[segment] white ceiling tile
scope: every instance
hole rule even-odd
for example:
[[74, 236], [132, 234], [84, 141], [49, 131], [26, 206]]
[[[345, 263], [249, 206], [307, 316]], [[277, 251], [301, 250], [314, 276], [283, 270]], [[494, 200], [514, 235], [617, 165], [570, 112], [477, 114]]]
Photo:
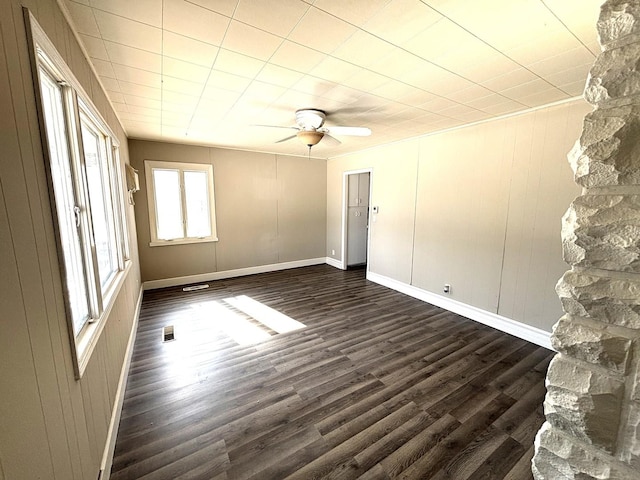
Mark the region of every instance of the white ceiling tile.
[[257, 28], [271, 32], [282, 37], [286, 37], [294, 28], [310, 7], [309, 5], [300, 0], [239, 0], [234, 16], [235, 19], [253, 26]]
[[162, 81], [161, 75], [157, 73], [117, 64], [113, 64], [113, 69], [118, 80], [158, 88], [160, 88]]
[[559, 29], [555, 31], [547, 33], [544, 37], [531, 39], [527, 38], [527, 43], [522, 43], [515, 47], [505, 50], [505, 54], [519, 63], [523, 65], [528, 65], [543, 60], [548, 57], [559, 55], [566, 51], [575, 49], [582, 46], [578, 40], [572, 35], [564, 29]]
[[182, 0], [164, 0], [164, 29], [208, 43], [219, 46], [221, 43], [229, 22], [229, 18], [213, 11], [190, 2]]
[[98, 10], [95, 10], [95, 16], [102, 38], [106, 40], [121, 44], [155, 53], [162, 53], [162, 29], [150, 26], [115, 15]]
[[368, 68], [382, 75], [397, 79], [406, 72], [409, 72], [413, 69], [416, 62], [423, 62], [424, 61], [414, 54], [400, 49], [396, 49], [389, 54], [382, 56], [376, 61], [368, 65]]
[[336, 86], [336, 84], [332, 82], [310, 75], [306, 75], [299, 80], [296, 84], [292, 86], [293, 89], [299, 92], [305, 93], [316, 96], [320, 96], [332, 88]]
[[171, 111], [185, 112], [193, 110], [198, 103], [199, 97], [190, 95], [182, 94], [178, 92], [173, 92], [163, 89], [162, 94], [163, 110], [167, 108], [165, 104], [172, 104]]
[[125, 112], [129, 112], [129, 107], [126, 103], [117, 102], [112, 99], [111, 98], [114, 110], [119, 113]]
[[127, 133], [128, 137], [132, 138], [149, 139], [156, 139], [160, 138], [160, 125], [156, 123], [129, 121], [125, 121], [124, 126]]
[[221, 14], [228, 17], [231, 17], [237, 5], [238, 1], [236, 0], [190, 0], [192, 3], [207, 9]]
[[73, 2], [67, 2], [66, 4], [72, 17], [78, 33], [94, 37], [100, 37], [100, 31], [94, 17], [94, 11], [88, 6]]
[[538, 78], [533, 81], [514, 86], [500, 91], [500, 94], [513, 100], [520, 101], [521, 98], [534, 94], [540, 91], [545, 91], [552, 87], [542, 79]]
[[161, 55], [107, 41], [105, 41], [105, 45], [110, 62], [159, 73], [161, 73], [161, 69], [162, 59]]
[[315, 0], [314, 7], [329, 13], [346, 21], [354, 25], [359, 26], [363, 24], [384, 7], [389, 0], [369, 0], [365, 1], [359, 0], [343, 0], [339, 1], [331, 0]]
[[295, 110], [302, 108], [312, 108], [327, 109], [326, 105], [330, 102], [324, 98], [293, 90], [288, 90], [281, 96], [278, 99], [277, 105], [290, 112], [291, 117], [289, 120], [292, 124], [295, 123], [295, 118], [293, 117]]
[[106, 77], [115, 78], [115, 74], [111, 62], [106, 61], [95, 58], [92, 58], [91, 62], [95, 68], [99, 76]]
[[558, 86], [571, 83], [578, 82], [582, 83], [584, 86], [590, 70], [592, 66], [592, 62], [586, 64], [574, 66], [565, 70], [561, 70], [545, 76], [545, 79], [554, 85]]
[[595, 26], [598, 19], [600, 7], [604, 0], [582, 0], [578, 1], [556, 0], [545, 0], [545, 4], [562, 22], [575, 35], [585, 44], [591, 49], [592, 53], [596, 54], [600, 51], [597, 41], [597, 32]]
[[556, 86], [563, 91], [572, 96], [582, 96], [584, 92], [586, 85], [586, 80], [578, 81], [566, 84], [560, 84]]
[[213, 70], [210, 74], [207, 83], [207, 87], [216, 88], [236, 92], [243, 92], [250, 83], [251, 79], [244, 77], [217, 70]]
[[252, 97], [268, 104], [270, 100], [274, 100], [281, 96], [286, 90], [285, 88], [278, 86], [254, 80], [247, 88], [242, 96], [249, 98]]
[[515, 86], [533, 81], [538, 78], [535, 74], [524, 68], [519, 68], [507, 73], [499, 75], [482, 82], [483, 86], [495, 92], [500, 91]]
[[109, 90], [105, 88], [108, 96], [112, 103], [126, 103], [125, 99], [121, 92]]
[[127, 105], [127, 111], [134, 114], [155, 117], [160, 118], [161, 112], [159, 109], [155, 109], [141, 106]]
[[164, 76], [162, 80], [162, 86], [165, 90], [193, 96], [200, 96], [205, 88], [204, 82], [196, 82], [177, 78], [168, 76]]
[[96, 58], [101, 60], [110, 61], [105, 47], [104, 41], [100, 38], [98, 38], [80, 34], [79, 36], [87, 51], [87, 52], [91, 58]]
[[114, 78], [101, 76], [100, 79], [101, 82], [105, 88], [105, 89], [117, 92], [120, 91], [120, 85], [118, 81]]
[[506, 102], [511, 102], [513, 101], [503, 96], [498, 94], [492, 93], [492, 94], [467, 101], [466, 104], [473, 107], [477, 109], [483, 110], [487, 107], [499, 105]]
[[291, 87], [299, 81], [305, 74], [272, 64], [267, 64], [256, 77], [256, 80], [287, 88]]
[[323, 97], [340, 102], [346, 104], [350, 104], [356, 101], [363, 96], [363, 92], [347, 87], [343, 85], [339, 85], [324, 93]]
[[163, 33], [163, 55], [195, 64], [208, 67], [212, 66], [218, 52], [218, 47], [207, 43], [167, 31]]
[[347, 78], [351, 77], [359, 72], [359, 67], [352, 64], [333, 57], [328, 56], [308, 72], [310, 74], [316, 77], [336, 83], [340, 83]]
[[134, 95], [125, 94], [123, 95], [126, 105], [135, 105], [158, 110], [161, 109], [161, 104], [160, 100], [156, 100], [149, 98], [136, 96]]
[[165, 57], [163, 61], [162, 70], [163, 75], [201, 83], [206, 82], [209, 75], [210, 69], [202, 66], [168, 57]]
[[419, 106], [420, 108], [429, 112], [433, 112], [438, 113], [444, 110], [456, 107], [461, 104], [443, 97], [435, 97], [420, 105]]
[[390, 2], [364, 24], [362, 28], [367, 31], [395, 44], [400, 45], [440, 20], [442, 16], [426, 4], [418, 0], [398, 0]]
[[284, 41], [277, 50], [270, 60], [271, 63], [303, 73], [311, 73], [312, 69], [325, 57], [322, 53], [289, 41]]
[[515, 101], [508, 100], [503, 102], [487, 106], [482, 108], [482, 110], [493, 115], [501, 115], [514, 112], [521, 111], [527, 108], [525, 104]]
[[518, 101], [528, 106], [533, 107], [570, 98], [570, 95], [556, 88], [553, 87], [542, 91], [539, 90], [529, 95], [523, 96], [518, 99]]
[[258, 59], [267, 60], [271, 57], [282, 42], [282, 38], [237, 21], [232, 21], [226, 34], [223, 43], [223, 48]]
[[311, 8], [304, 16], [288, 37], [289, 40], [294, 42], [325, 53], [330, 53], [356, 32], [357, 28], [342, 20], [315, 8]]
[[254, 78], [257, 73], [262, 69], [266, 62], [257, 59], [223, 49], [220, 49], [218, 56], [214, 65], [214, 69], [247, 78]]
[[162, 27], [162, 0], [111, 0], [107, 1], [101, 0], [91, 0], [89, 3], [97, 9], [121, 16], [133, 20], [153, 26], [158, 27]]
[[542, 77], [546, 77], [565, 70], [570, 66], [582, 66], [586, 64], [592, 64], [595, 60], [591, 52], [582, 46], [545, 59], [532, 64], [527, 65], [529, 70]]
[[135, 113], [129, 112], [119, 112], [118, 117], [123, 120], [128, 120], [144, 122], [156, 122], [160, 121], [161, 117], [159, 110], [152, 115]]
[[381, 40], [366, 32], [362, 31], [358, 31], [335, 50], [330, 54], [333, 56], [356, 65], [362, 66], [366, 66], [376, 61], [381, 57], [391, 55], [397, 48], [386, 41]]
[[363, 91], [370, 92], [375, 89], [388, 82], [388, 78], [366, 69], [360, 69], [360, 71], [353, 76], [349, 77], [341, 82], [345, 85]]
[[[155, 100], [161, 100], [161, 91], [159, 88], [155, 88], [127, 82], [119, 82], [120, 90], [122, 93], [139, 97], [143, 97]], [[126, 94], [124, 98], [128, 98]]]
[[199, 102], [198, 109], [203, 109], [203, 103], [207, 105], [217, 105], [217, 108], [230, 108], [237, 101], [240, 96], [240, 94], [236, 92], [232, 92], [228, 90], [207, 86], [203, 92], [202, 97]]
[[457, 49], [463, 50], [477, 42], [478, 39], [465, 30], [448, 19], [445, 18], [429, 26], [419, 33], [402, 44], [403, 47], [424, 59], [432, 60], [453, 51]]
[[472, 85], [467, 88], [455, 91], [446, 95], [449, 99], [456, 101], [460, 103], [466, 103], [474, 100], [475, 99], [482, 98], [491, 95], [492, 91], [489, 90], [480, 85]]

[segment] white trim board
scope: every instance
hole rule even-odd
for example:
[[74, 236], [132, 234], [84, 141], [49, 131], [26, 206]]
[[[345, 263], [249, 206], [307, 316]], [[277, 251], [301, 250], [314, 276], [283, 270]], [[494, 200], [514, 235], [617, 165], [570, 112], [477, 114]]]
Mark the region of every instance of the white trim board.
[[143, 283], [143, 290], [149, 290], [189, 284], [210, 281], [232, 278], [249, 275], [264, 273], [308, 266], [324, 264], [327, 263], [326, 257], [315, 258], [286, 262], [229, 270], [163, 279], [147, 281]]
[[481, 309], [419, 288], [370, 271], [367, 274], [367, 280], [371, 281], [431, 304], [442, 308], [509, 334], [551, 350], [553, 350], [550, 339], [551, 333]]
[[345, 269], [342, 261], [330, 257], [326, 257], [325, 262], [327, 264], [335, 268], [343, 270]]
[[122, 410], [126, 385], [132, 357], [133, 349], [135, 341], [143, 296], [143, 289], [140, 288], [135, 311], [134, 318], [125, 353], [125, 356], [121, 371], [116, 393], [115, 401], [110, 422], [98, 479], [101, 480], [109, 480], [117, 436]]

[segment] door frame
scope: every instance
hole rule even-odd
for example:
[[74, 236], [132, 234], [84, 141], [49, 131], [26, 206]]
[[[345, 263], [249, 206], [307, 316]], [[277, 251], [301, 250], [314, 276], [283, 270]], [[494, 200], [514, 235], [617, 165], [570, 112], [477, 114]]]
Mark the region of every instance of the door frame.
[[367, 274], [369, 270], [370, 236], [371, 232], [370, 217], [372, 193], [373, 168], [371, 167], [366, 168], [344, 171], [343, 172], [342, 203], [342, 220], [341, 247], [342, 269], [346, 270], [348, 265], [347, 256], [347, 230], [348, 208], [348, 175], [364, 173], [369, 173], [369, 191], [367, 223], [367, 244], [366, 267]]

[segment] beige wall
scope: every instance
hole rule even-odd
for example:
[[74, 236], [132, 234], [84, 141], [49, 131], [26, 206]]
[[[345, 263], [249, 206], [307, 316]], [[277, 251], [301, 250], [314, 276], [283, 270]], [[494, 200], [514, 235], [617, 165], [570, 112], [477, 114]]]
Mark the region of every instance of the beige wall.
[[64, 310], [63, 297], [42, 149], [39, 132], [22, 9], [23, 5], [29, 7], [121, 142], [121, 160], [128, 161], [126, 137], [81, 52], [55, 0], [0, 0], [0, 217], [0, 363], [3, 369], [2, 384], [0, 388], [0, 479], [95, 479], [98, 474], [126, 347], [133, 322], [135, 306], [140, 287], [133, 208], [127, 209], [132, 243], [133, 266], [117, 298], [113, 309], [81, 380], [75, 380]]
[[560, 221], [568, 203], [578, 194], [566, 156], [580, 132], [582, 118], [590, 109], [586, 103], [579, 101], [516, 116], [410, 140], [330, 160], [328, 166], [327, 255], [341, 261], [341, 210], [343, 173], [350, 170], [372, 168], [372, 206], [379, 206], [379, 214], [371, 216], [369, 269], [373, 272], [440, 295], [445, 282], [452, 286], [451, 299], [549, 331], [562, 313], [554, 290], [555, 284], [566, 268], [561, 256]]
[[[135, 196], [142, 277], [144, 281], [165, 279], [323, 257], [326, 249], [326, 160], [204, 147], [134, 140], [129, 141], [132, 165], [140, 172], [141, 189]], [[150, 247], [149, 221], [144, 170], [144, 160], [178, 161], [192, 163], [208, 163], [213, 165], [218, 241], [209, 243]]]

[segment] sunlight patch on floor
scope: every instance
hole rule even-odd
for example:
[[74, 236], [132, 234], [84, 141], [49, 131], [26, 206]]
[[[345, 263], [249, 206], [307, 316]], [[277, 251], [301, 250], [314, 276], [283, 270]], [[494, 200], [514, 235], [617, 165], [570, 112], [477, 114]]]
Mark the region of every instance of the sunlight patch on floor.
[[224, 299], [225, 302], [233, 306], [237, 309], [245, 313], [278, 333], [283, 333], [305, 328], [304, 324], [268, 306], [245, 295], [244, 295]]
[[192, 308], [197, 311], [201, 318], [213, 321], [216, 328], [225, 333], [240, 345], [248, 345], [260, 342], [270, 338], [270, 334], [252, 323], [227, 307], [217, 301], [206, 301], [193, 306]]

